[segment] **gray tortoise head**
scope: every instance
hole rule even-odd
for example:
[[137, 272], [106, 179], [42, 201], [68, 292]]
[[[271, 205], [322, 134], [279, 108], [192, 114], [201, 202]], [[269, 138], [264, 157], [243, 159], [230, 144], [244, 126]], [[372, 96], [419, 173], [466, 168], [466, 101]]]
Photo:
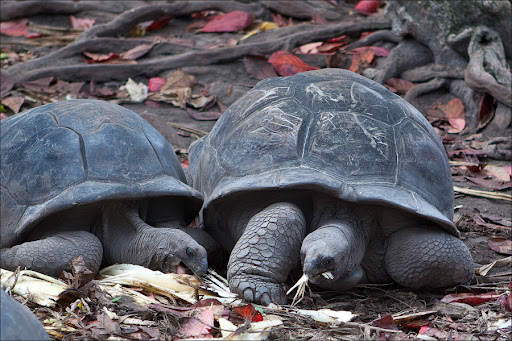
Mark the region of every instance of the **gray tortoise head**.
[[453, 214], [453, 194], [449, 164], [441, 141], [427, 120], [411, 105], [382, 86], [357, 74], [339, 69], [324, 69], [297, 74], [291, 77], [265, 79], [229, 108], [221, 117], [210, 134], [192, 145], [190, 151], [191, 173], [195, 174], [194, 186], [207, 196], [202, 212], [205, 220], [216, 212], [216, 205], [241, 192], [282, 189], [305, 189], [319, 191], [349, 202], [380, 204], [399, 208], [435, 222], [450, 234], [458, 235], [458, 231], [452, 222]]
[[113, 199], [135, 199], [159, 197], [184, 197], [186, 214], [190, 219], [202, 204], [202, 194], [186, 185], [185, 177], [175, 153], [163, 136], [137, 114], [120, 106], [106, 102], [93, 100], [71, 100], [42, 106], [1, 121], [1, 173], [0, 178], [1, 200], [1, 246], [8, 247], [22, 242], [33, 226], [49, 215], [79, 205]]

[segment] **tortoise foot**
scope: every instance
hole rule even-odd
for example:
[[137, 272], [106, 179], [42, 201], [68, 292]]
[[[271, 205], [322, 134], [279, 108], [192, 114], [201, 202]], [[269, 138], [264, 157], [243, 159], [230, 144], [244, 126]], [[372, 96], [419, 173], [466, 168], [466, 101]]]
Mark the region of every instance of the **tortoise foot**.
[[287, 303], [286, 294], [282, 285], [278, 283], [273, 282], [269, 279], [261, 276], [248, 275], [239, 275], [230, 279], [229, 284], [231, 290], [241, 296], [246, 301], [264, 305], [268, 305], [272, 303], [281, 305]]

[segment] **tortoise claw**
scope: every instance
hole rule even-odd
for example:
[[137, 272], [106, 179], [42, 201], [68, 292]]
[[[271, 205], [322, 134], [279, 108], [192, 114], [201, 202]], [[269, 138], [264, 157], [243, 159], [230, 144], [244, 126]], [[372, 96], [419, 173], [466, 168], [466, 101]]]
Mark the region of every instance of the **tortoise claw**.
[[246, 301], [267, 306], [271, 303], [275, 303], [281, 305], [286, 304], [287, 301], [286, 294], [282, 285], [272, 282], [265, 278], [257, 278], [253, 276], [247, 277], [238, 276], [240, 277], [231, 278], [229, 284], [232, 291], [240, 295]]

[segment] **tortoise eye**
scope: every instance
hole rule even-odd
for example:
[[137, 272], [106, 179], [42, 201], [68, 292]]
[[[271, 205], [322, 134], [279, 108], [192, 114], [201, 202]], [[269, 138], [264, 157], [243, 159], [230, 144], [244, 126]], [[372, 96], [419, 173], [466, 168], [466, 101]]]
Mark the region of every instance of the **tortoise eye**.
[[196, 253], [195, 250], [189, 247], [186, 250], [186, 254], [188, 258], [193, 259], [196, 257]]

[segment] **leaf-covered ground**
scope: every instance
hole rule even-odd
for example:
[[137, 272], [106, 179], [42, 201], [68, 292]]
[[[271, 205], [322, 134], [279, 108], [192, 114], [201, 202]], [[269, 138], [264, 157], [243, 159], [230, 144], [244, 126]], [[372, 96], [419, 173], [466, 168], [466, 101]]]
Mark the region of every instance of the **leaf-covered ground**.
[[[138, 113], [158, 129], [172, 144], [186, 167], [188, 144], [209, 131], [225, 109], [262, 79], [327, 67], [339, 67], [362, 73], [382, 65], [401, 39], [392, 32], [390, 23], [383, 14], [384, 4], [377, 1], [317, 1], [287, 1], [234, 3], [230, 1], [182, 2], [129, 1], [125, 2], [47, 1], [45, 6], [27, 1], [25, 5], [9, 1], [2, 2], [0, 57], [2, 64], [1, 93], [1, 118], [39, 105], [71, 98], [95, 98], [118, 103]], [[227, 338], [267, 337], [271, 339], [325, 340], [330, 339], [355, 340], [362, 339], [389, 340], [417, 339], [430, 340], [504, 340], [511, 337], [511, 201], [510, 123], [496, 124], [496, 100], [490, 95], [482, 96], [477, 114], [479, 129], [469, 129], [466, 123], [467, 113], [463, 101], [441, 88], [417, 98], [411, 95], [424, 84], [397, 76], [383, 81], [390, 90], [408, 98], [427, 117], [443, 140], [451, 163], [455, 194], [455, 221], [477, 264], [475, 281], [469, 286], [436, 291], [412, 291], [393, 285], [361, 286], [344, 293], [321, 292], [313, 287], [296, 307], [256, 307], [213, 297], [193, 303], [159, 294], [141, 285], [126, 285], [140, 301], [124, 294], [107, 293], [95, 280], [84, 285], [75, 278], [82, 276], [80, 270], [66, 278], [71, 287], [54, 308], [42, 307], [20, 296], [14, 296], [33, 310], [53, 339], [166, 339], [223, 337], [222, 330], [237, 329]], [[356, 315], [349, 320], [329, 316], [334, 311], [346, 311]], [[296, 274], [288, 281], [291, 286], [301, 275]], [[326, 309], [322, 314], [310, 312]]]

